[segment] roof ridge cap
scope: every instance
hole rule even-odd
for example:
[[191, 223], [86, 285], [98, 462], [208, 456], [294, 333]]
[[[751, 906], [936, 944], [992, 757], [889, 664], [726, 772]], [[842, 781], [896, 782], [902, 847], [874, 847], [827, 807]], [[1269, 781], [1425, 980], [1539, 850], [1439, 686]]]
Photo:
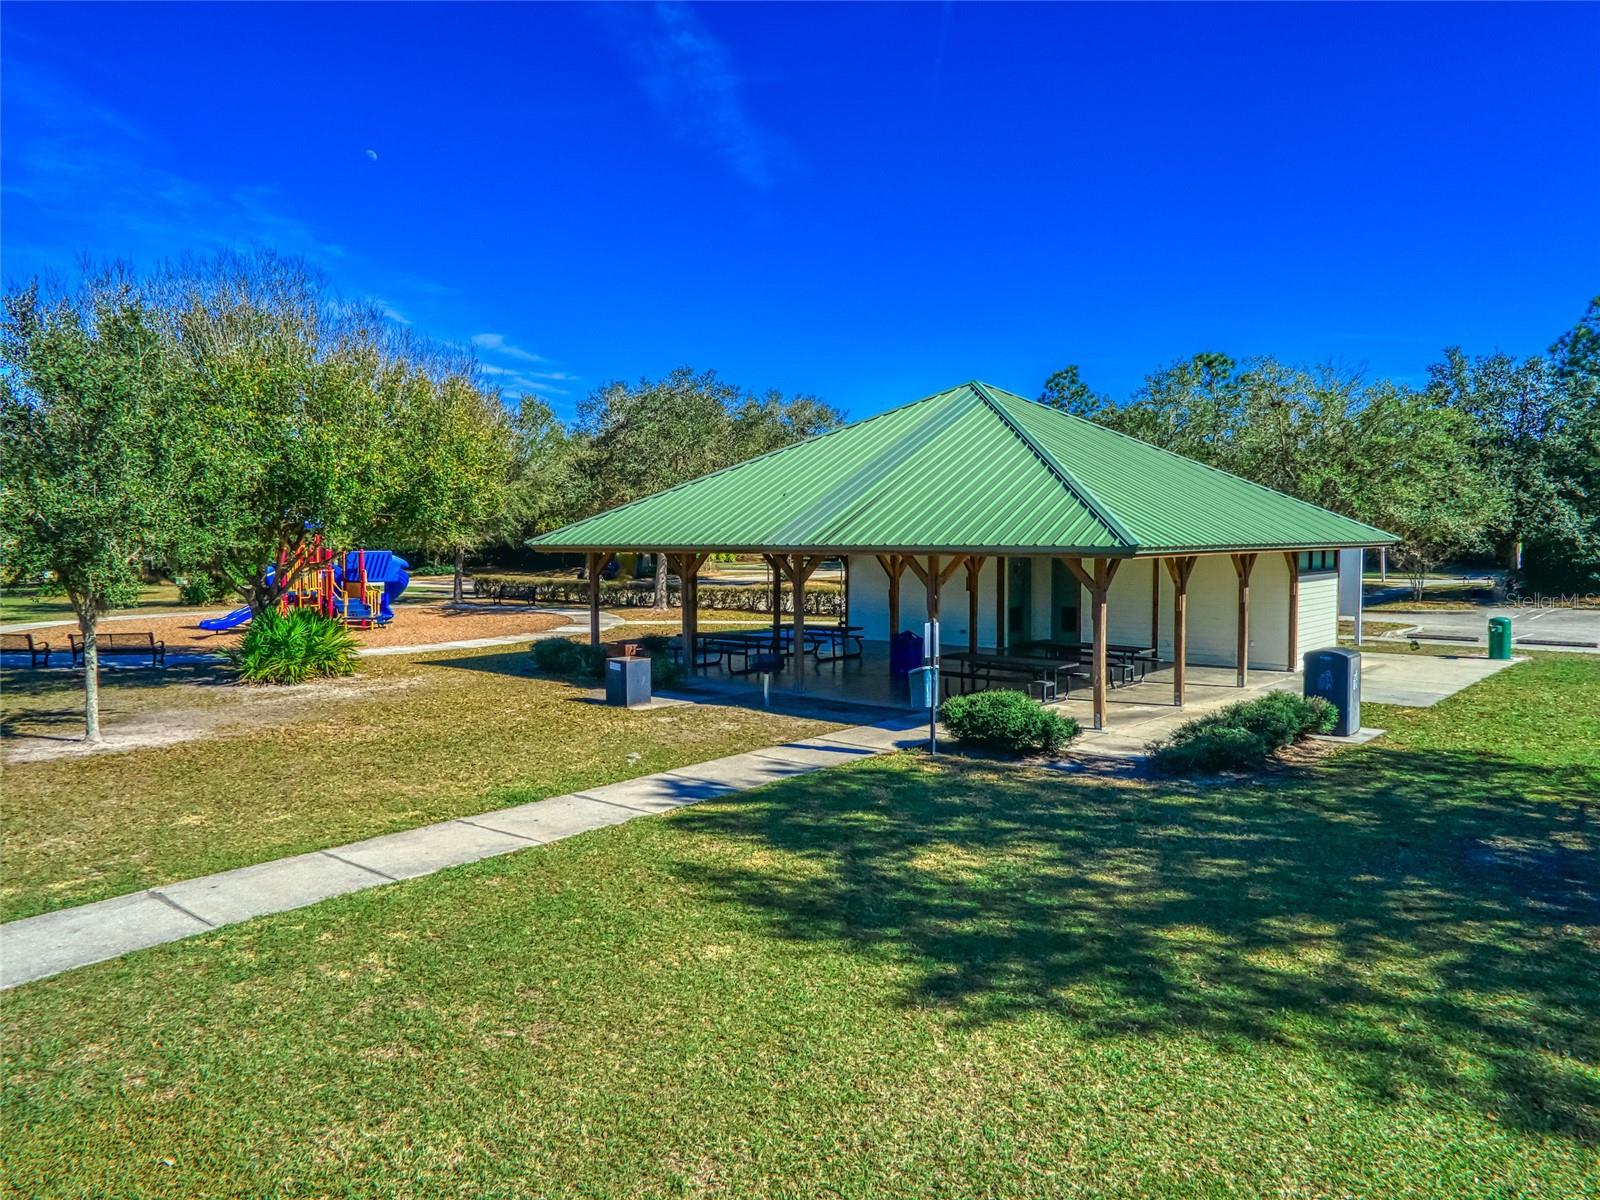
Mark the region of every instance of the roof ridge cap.
[[1128, 548], [1138, 548], [1138, 541], [1088, 488], [1057, 460], [1029, 433], [991, 392], [989, 385], [975, 380], [968, 384], [983, 401], [1006, 425], [1092, 514], [1110, 532]]

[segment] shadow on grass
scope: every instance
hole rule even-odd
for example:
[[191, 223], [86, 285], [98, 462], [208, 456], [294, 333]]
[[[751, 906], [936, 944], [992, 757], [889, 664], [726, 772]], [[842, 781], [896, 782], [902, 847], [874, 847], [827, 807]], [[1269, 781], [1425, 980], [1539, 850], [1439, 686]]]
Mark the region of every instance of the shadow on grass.
[[[70, 732], [76, 726], [74, 736], [81, 735], [83, 719], [83, 677], [81, 669], [7, 669], [0, 673], [0, 687], [5, 697], [5, 712], [0, 717], [0, 737], [31, 736], [52, 737], [57, 728]], [[120, 665], [100, 671], [99, 684], [102, 719], [110, 720], [128, 710], [122, 699], [130, 691], [180, 685], [213, 687], [232, 684], [235, 675], [231, 665], [218, 661], [178, 662], [159, 668]]]
[[[1600, 795], [1600, 770], [1541, 770], [1495, 757], [1391, 751], [1352, 753], [1275, 785], [1217, 789], [1064, 781], [955, 763], [934, 766], [901, 758], [770, 789], [743, 804], [685, 811], [673, 826], [763, 852], [747, 867], [745, 856], [681, 854], [677, 868], [688, 883], [792, 942], [845, 947], [913, 971], [904, 1003], [943, 1009], [956, 1024], [979, 1026], [1047, 1012], [1089, 1039], [1194, 1034], [1243, 1050], [1272, 1043], [1317, 1048], [1370, 1096], [1476, 1104], [1507, 1125], [1600, 1141], [1600, 821], [1583, 800]], [[806, 860], [807, 872], [782, 875], [767, 867], [772, 849]]]

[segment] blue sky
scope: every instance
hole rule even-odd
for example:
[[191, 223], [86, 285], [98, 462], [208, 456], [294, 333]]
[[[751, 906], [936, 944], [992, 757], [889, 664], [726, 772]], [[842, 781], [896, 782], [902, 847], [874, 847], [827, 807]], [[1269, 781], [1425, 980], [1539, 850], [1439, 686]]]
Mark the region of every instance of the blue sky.
[[147, 264], [185, 251], [265, 244], [312, 259], [347, 293], [379, 297], [396, 318], [438, 338], [477, 346], [486, 369], [508, 388], [537, 388], [564, 414], [594, 385], [695, 364], [752, 387], [814, 392], [860, 416], [974, 376], [1033, 395], [1050, 370], [1076, 360], [1092, 385], [1122, 397], [1155, 365], [1204, 349], [1350, 364], [1415, 383], [1444, 345], [1535, 353], [1576, 320], [1600, 283], [1600, 144], [1593, 111], [1600, 84], [1600, 5], [1074, 6], [11, 5], [3, 13], [3, 272], [9, 284], [35, 272], [69, 273], [81, 255]]

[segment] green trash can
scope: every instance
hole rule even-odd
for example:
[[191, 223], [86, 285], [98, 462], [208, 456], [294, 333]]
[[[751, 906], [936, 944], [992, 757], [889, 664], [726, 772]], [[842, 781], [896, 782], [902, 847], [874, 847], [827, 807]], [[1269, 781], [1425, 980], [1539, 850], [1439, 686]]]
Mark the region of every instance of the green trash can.
[[1512, 620], [1508, 617], [1501, 616], [1492, 618], [1488, 621], [1488, 644], [1490, 659], [1509, 660], [1512, 655]]

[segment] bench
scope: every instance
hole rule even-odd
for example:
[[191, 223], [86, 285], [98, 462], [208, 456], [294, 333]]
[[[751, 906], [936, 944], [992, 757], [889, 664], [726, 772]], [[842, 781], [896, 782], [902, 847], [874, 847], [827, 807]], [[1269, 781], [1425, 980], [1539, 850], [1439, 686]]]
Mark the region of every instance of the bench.
[[[100, 633], [95, 636], [99, 655], [118, 654], [150, 654], [152, 666], [164, 665], [165, 642], [156, 640], [152, 632], [134, 633]], [[81, 665], [83, 660], [84, 642], [76, 635], [68, 635], [73, 666]]]
[[0, 652], [13, 653], [26, 653], [30, 655], [31, 665], [36, 668], [42, 665], [48, 668], [51, 645], [46, 641], [36, 641], [32, 635], [27, 633], [0, 634]]

